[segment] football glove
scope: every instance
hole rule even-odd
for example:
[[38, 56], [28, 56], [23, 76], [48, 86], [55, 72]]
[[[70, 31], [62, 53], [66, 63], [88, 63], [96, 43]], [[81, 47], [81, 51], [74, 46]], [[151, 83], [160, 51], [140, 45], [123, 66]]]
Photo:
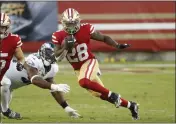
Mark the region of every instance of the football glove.
[[51, 92], [59, 91], [64, 93], [68, 93], [70, 90], [70, 86], [66, 84], [51, 84]]
[[115, 47], [118, 49], [123, 49], [127, 48], [131, 46], [132, 45], [128, 44], [124, 43], [126, 44], [119, 44]]
[[24, 67], [22, 63], [18, 62], [17, 63], [16, 68], [18, 71], [22, 71]]
[[65, 112], [68, 113], [69, 116], [73, 118], [80, 118], [82, 116], [76, 112], [78, 111], [76, 110], [75, 110], [72, 108], [68, 106], [65, 108]]

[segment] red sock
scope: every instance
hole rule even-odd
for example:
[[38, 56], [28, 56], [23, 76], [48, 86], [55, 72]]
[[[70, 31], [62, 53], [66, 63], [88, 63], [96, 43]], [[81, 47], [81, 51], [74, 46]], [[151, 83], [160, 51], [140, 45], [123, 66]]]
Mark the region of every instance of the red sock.
[[121, 105], [119, 106], [127, 107], [128, 105], [128, 101], [122, 98], [120, 98], [121, 100]]
[[84, 78], [79, 81], [80, 86], [83, 86], [81, 87], [86, 88], [94, 91], [102, 94], [108, 97], [109, 91], [109, 90], [105, 88], [98, 83], [90, 80], [86, 78]]

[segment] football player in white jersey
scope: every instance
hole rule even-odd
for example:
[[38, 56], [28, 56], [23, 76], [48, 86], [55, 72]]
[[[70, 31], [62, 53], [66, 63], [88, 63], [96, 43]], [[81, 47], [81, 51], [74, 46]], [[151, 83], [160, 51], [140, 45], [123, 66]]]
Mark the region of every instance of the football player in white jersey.
[[11, 61], [10, 69], [7, 71], [3, 79], [2, 80], [3, 85], [1, 88], [1, 106], [3, 115], [9, 118], [16, 119], [20, 119], [22, 118], [20, 114], [11, 110], [9, 107], [9, 102], [11, 101], [12, 97], [11, 98], [12, 92], [13, 90], [19, 88], [23, 86], [26, 86], [30, 84], [33, 84], [41, 88], [51, 90], [52, 95], [59, 105], [61, 105], [64, 110], [68, 113], [68, 115], [74, 118], [78, 118], [81, 116], [72, 108], [71, 108], [65, 100], [63, 96], [62, 92], [65, 93], [69, 92], [70, 88], [67, 84], [54, 84], [54, 77], [58, 71], [58, 65], [55, 63], [56, 61], [54, 54], [54, 45], [50, 43], [44, 43], [41, 47], [39, 51], [37, 53], [31, 54], [25, 59], [24, 69], [21, 71], [17, 71], [16, 66], [17, 62], [15, 60]]

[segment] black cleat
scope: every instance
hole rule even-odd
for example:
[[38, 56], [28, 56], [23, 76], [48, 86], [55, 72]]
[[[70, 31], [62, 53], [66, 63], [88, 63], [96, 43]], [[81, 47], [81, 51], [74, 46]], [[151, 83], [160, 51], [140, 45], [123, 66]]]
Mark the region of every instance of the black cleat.
[[116, 108], [119, 108], [121, 103], [120, 96], [121, 98], [120, 94], [115, 93], [111, 93], [111, 97], [110, 95], [109, 100], [111, 103], [114, 103]]
[[129, 109], [130, 109], [132, 116], [133, 120], [138, 120], [139, 118], [139, 112], [138, 111], [139, 107], [138, 106], [140, 105], [134, 102], [130, 101], [131, 105]]
[[5, 112], [2, 112], [4, 116], [8, 117], [10, 119], [22, 119], [22, 118], [20, 114], [9, 109]]

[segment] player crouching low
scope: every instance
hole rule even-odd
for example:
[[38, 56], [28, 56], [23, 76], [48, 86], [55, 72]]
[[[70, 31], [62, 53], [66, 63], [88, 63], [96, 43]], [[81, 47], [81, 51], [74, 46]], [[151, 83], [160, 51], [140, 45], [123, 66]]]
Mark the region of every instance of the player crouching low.
[[11, 61], [11, 64], [9, 69], [2, 80], [3, 87], [2, 85], [1, 90], [1, 106], [3, 115], [9, 118], [16, 119], [20, 119], [22, 118], [20, 114], [16, 112], [14, 112], [9, 108], [9, 104], [12, 98], [11, 96], [13, 90], [19, 88], [23, 86], [26, 86], [30, 84], [33, 84], [41, 88], [51, 90], [51, 93], [54, 98], [57, 102], [65, 111], [70, 116], [74, 118], [77, 118], [81, 116], [72, 108], [68, 105], [63, 96], [62, 93], [68, 93], [70, 89], [70, 87], [66, 84], [54, 84], [54, 77], [58, 71], [58, 65], [54, 62], [56, 62], [54, 54], [54, 49], [52, 44], [50, 43], [46, 43], [41, 46], [41, 47], [38, 53], [30, 54], [26, 59], [26, 63], [24, 64], [24, 68], [21, 72], [16, 69], [17, 61]]

